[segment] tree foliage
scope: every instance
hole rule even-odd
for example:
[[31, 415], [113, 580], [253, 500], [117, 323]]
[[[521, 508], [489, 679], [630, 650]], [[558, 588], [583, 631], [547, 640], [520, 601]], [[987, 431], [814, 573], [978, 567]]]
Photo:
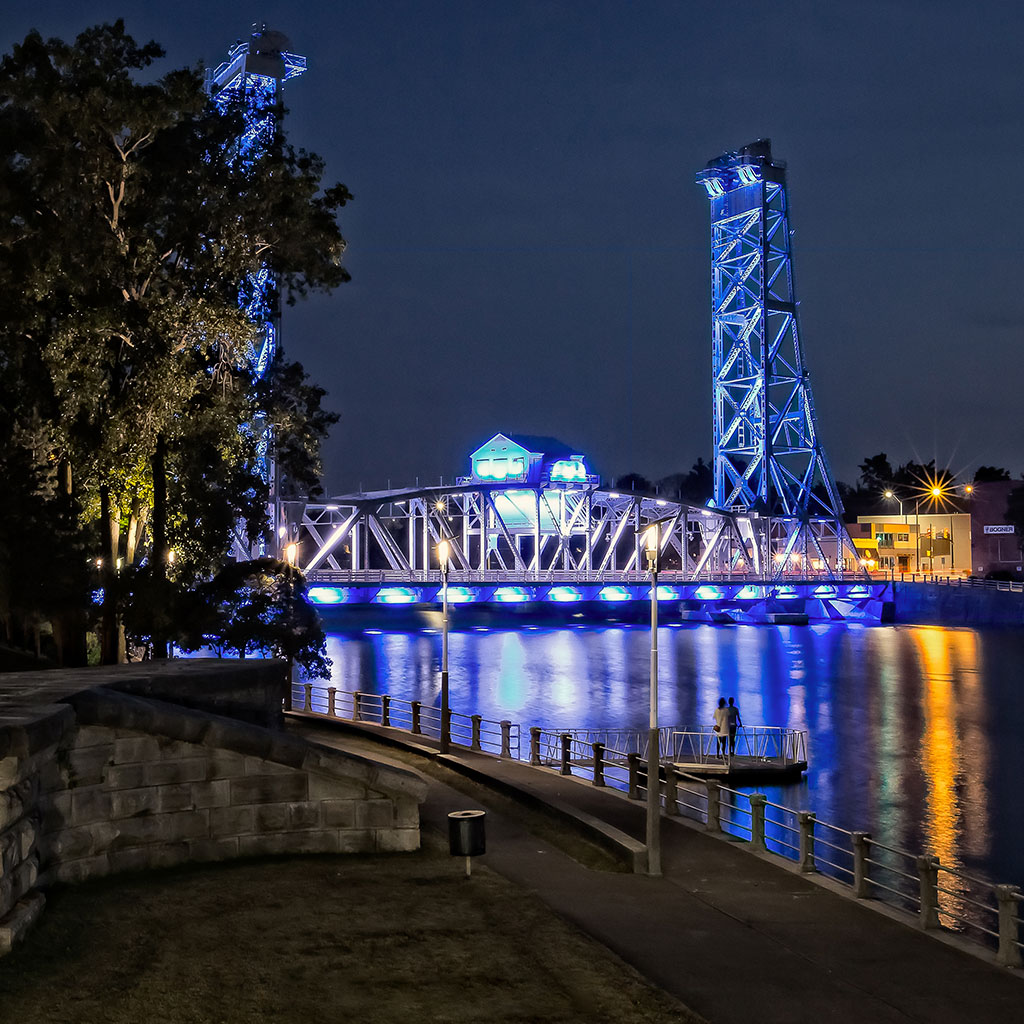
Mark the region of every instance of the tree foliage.
[[[235, 523], [241, 519], [253, 541], [265, 530], [267, 487], [257, 470], [255, 440], [238, 425], [260, 419], [275, 425], [278, 452], [293, 490], [316, 490], [320, 442], [333, 419], [319, 407], [324, 392], [307, 382], [300, 365], [279, 360], [257, 388], [250, 359], [260, 331], [239, 306], [246, 276], [265, 268], [280, 291], [270, 294], [271, 306], [348, 280], [336, 211], [352, 197], [342, 184], [324, 188], [322, 159], [291, 148], [279, 131], [255, 159], [240, 160], [240, 117], [218, 109], [205, 93], [200, 68], [175, 69], [155, 80], [139, 79], [164, 52], [156, 43], [137, 44], [120, 21], [83, 31], [72, 44], [31, 33], [0, 62], [0, 131], [5, 141], [0, 178], [0, 391], [11, 438], [23, 438], [6, 454], [18, 498], [0, 513], [0, 560], [8, 584], [0, 584], [0, 613], [41, 616], [63, 601], [82, 604], [85, 565], [101, 560], [105, 590], [114, 592], [116, 565], [127, 573], [151, 554], [155, 483], [166, 489], [166, 546], [181, 554], [174, 571], [180, 584], [195, 584], [219, 570]], [[14, 509], [31, 505], [31, 520], [49, 533], [52, 549], [84, 568], [65, 581], [60, 598], [31, 594], [17, 579]]]

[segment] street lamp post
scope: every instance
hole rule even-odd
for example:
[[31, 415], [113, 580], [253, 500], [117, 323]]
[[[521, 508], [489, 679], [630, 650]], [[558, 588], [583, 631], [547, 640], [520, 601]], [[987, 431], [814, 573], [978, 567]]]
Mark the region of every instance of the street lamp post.
[[297, 554], [297, 544], [293, 542], [286, 545], [284, 550], [286, 565], [286, 590], [287, 612], [287, 641], [289, 645], [287, 661], [288, 666], [285, 707], [288, 711], [292, 710], [292, 695], [294, 660], [291, 644], [293, 639], [291, 635], [293, 626], [293, 575]]
[[437, 548], [442, 580], [442, 642], [440, 754], [449, 753], [450, 737], [449, 686], [448, 663], [448, 597], [447, 588], [450, 547], [448, 541], [442, 540]]
[[649, 705], [649, 734], [648, 747], [646, 840], [648, 859], [648, 875], [661, 876], [660, 837], [660, 738], [658, 724], [658, 566], [660, 539], [660, 527], [655, 523], [645, 533], [645, 545], [648, 567], [651, 574], [651, 635]]
[[[906, 516], [904, 514], [902, 500], [895, 493], [892, 489], [886, 489], [883, 495], [887, 500], [895, 500], [899, 507], [899, 515], [904, 518], [904, 525], [908, 525]], [[915, 570], [916, 572], [918, 561], [918, 552], [915, 552]], [[893, 579], [895, 575], [895, 563], [893, 566]], [[918, 544], [918, 540], [915, 536], [915, 544]], [[894, 564], [896, 560], [894, 555]]]

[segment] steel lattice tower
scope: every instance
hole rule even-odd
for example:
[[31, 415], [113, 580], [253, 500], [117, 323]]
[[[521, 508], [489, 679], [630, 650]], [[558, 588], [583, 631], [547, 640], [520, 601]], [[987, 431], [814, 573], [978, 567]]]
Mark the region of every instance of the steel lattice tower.
[[[306, 58], [288, 51], [289, 41], [283, 34], [267, 29], [265, 25], [254, 25], [249, 42], [238, 41], [228, 51], [228, 60], [207, 74], [207, 90], [218, 108], [242, 113], [243, 127], [237, 146], [244, 165], [255, 159], [271, 140], [276, 129], [281, 88], [284, 82], [300, 75], [306, 70]], [[262, 267], [247, 276], [240, 290], [240, 303], [257, 329], [255, 343], [248, 356], [250, 366], [257, 377], [265, 375], [277, 349], [279, 328], [273, 276], [267, 267]], [[258, 422], [250, 425], [257, 439], [259, 472], [270, 486], [271, 498], [268, 518], [276, 539], [280, 516], [277, 474], [272, 452], [270, 427]], [[249, 550], [243, 536], [235, 536], [235, 557], [248, 558], [266, 552]]]
[[785, 165], [772, 159], [770, 140], [761, 140], [712, 160], [697, 176], [709, 194], [711, 219], [713, 418], [715, 504], [720, 508], [749, 512], [748, 556], [757, 571], [776, 576], [797, 566], [834, 573], [857, 555], [842, 520], [843, 505], [818, 436], [809, 378], [800, 341], [791, 252]]

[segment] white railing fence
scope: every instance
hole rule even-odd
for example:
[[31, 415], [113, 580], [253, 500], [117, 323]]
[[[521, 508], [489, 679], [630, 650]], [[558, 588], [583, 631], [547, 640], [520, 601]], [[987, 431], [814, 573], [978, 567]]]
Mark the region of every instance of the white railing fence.
[[[441, 733], [441, 718], [440, 709], [424, 702], [373, 693], [341, 690], [335, 687], [293, 682], [291, 692], [291, 707], [330, 718], [394, 727], [418, 735], [439, 738]], [[495, 754], [520, 760], [520, 728], [516, 723], [486, 719], [479, 715], [468, 715], [449, 709], [449, 734], [452, 743], [477, 751]]]

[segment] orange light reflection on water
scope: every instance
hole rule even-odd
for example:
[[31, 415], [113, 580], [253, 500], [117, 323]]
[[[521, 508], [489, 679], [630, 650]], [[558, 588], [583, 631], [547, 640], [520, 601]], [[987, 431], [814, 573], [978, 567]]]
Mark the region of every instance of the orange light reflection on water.
[[[986, 757], [985, 746], [975, 728], [968, 733], [969, 750], [964, 743], [961, 702], [969, 703], [977, 675], [977, 637], [972, 631], [922, 627], [912, 631], [922, 672], [922, 707], [924, 722], [920, 756], [926, 789], [926, 805], [923, 823], [923, 837], [928, 851], [937, 855], [942, 865], [952, 868], [962, 867], [957, 847], [965, 809], [960, 797], [961, 785], [971, 794], [970, 779], [980, 777], [985, 766], [971, 760]], [[979, 793], [976, 799], [969, 800], [974, 841], [988, 837], [988, 816], [984, 795]], [[962, 901], [953, 895], [942, 893], [939, 904], [945, 911], [960, 914], [965, 910]], [[960, 893], [967, 889], [958, 877], [941, 872], [939, 886]], [[967, 680], [967, 693], [956, 693], [956, 678]]]

